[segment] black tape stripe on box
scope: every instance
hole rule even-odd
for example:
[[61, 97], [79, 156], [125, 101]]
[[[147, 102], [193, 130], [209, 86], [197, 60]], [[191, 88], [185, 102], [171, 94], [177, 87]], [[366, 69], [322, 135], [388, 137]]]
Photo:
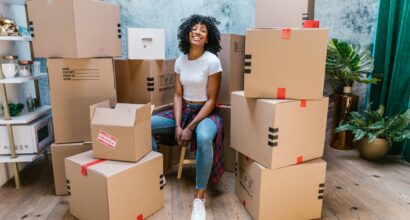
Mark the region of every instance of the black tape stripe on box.
[[71, 196], [71, 192], [69, 191], [68, 190], [68, 195]]
[[164, 175], [162, 173], [160, 176], [160, 179], [164, 178]]
[[147, 91], [154, 91], [154, 88], [147, 88]]
[[154, 78], [152, 77], [147, 77], [147, 81], [154, 81]]
[[323, 199], [323, 195], [321, 195], [317, 197], [319, 198], [317, 199]]
[[319, 187], [324, 187], [325, 185], [325, 183], [321, 183], [320, 185], [319, 183]]
[[244, 69], [244, 73], [246, 74], [250, 74], [251, 73], [251, 69]]
[[269, 127], [269, 132], [276, 133], [280, 131], [278, 130], [280, 129], [276, 128]]
[[66, 183], [69, 184], [70, 184], [70, 182], [67, 178], [66, 180]]
[[277, 140], [278, 139], [278, 135], [273, 135], [269, 134], [268, 137], [270, 140]]
[[31, 37], [35, 37], [34, 32], [33, 34], [32, 32]]
[[251, 66], [251, 62], [246, 62], [245, 61], [244, 66], [249, 67]]
[[117, 27], [121, 27], [121, 24], [119, 23], [118, 22]]
[[153, 82], [149, 82], [148, 81], [147, 86], [154, 86], [154, 83]]
[[308, 20], [308, 17], [302, 17], [303, 22], [304, 21]]
[[323, 194], [324, 192], [323, 188], [322, 190], [321, 188], [319, 191], [319, 194]]
[[247, 59], [251, 59], [253, 57], [249, 54], [245, 54], [244, 58]]
[[164, 186], [160, 186], [160, 190], [163, 190]]
[[121, 29], [118, 29], [117, 32], [120, 33], [121, 33]]
[[275, 142], [268, 141], [268, 145], [272, 147], [276, 147], [278, 144], [279, 143]]

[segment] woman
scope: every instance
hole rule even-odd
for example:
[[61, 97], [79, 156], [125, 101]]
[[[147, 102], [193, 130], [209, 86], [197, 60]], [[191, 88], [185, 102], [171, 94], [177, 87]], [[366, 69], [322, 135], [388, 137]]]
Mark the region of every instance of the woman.
[[[223, 162], [223, 158], [219, 150], [222, 149], [221, 143], [222, 137], [222, 121], [215, 108], [221, 80], [222, 69], [220, 60], [215, 54], [221, 49], [220, 42], [220, 33], [216, 26], [220, 23], [215, 18], [206, 16], [197, 15], [193, 15], [184, 19], [178, 30], [179, 48], [184, 54], [177, 58], [175, 65], [176, 78], [175, 83], [175, 92], [173, 109], [159, 113], [151, 118], [153, 138], [152, 142], [154, 151], [158, 148], [154, 136], [158, 134], [165, 134], [174, 132], [176, 140], [180, 146], [196, 145], [197, 149], [196, 158], [197, 163], [196, 170], [196, 191], [193, 204], [191, 219], [205, 219], [205, 192], [211, 172], [213, 166], [213, 175], [212, 180], [216, 183], [223, 172], [223, 168], [218, 162]], [[216, 139], [217, 144], [214, 159], [213, 140]]]

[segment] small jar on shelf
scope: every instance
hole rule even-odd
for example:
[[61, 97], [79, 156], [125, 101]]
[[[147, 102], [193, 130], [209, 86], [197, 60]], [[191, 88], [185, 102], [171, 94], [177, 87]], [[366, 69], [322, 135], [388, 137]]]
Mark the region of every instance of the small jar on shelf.
[[32, 61], [26, 60], [21, 60], [18, 62], [19, 66], [19, 76], [24, 77], [32, 76], [31, 75], [31, 66], [33, 63]]
[[19, 70], [18, 61], [18, 56], [13, 56], [9, 55], [11, 56], [3, 56], [1, 62], [1, 68], [4, 78], [13, 78], [17, 74]]

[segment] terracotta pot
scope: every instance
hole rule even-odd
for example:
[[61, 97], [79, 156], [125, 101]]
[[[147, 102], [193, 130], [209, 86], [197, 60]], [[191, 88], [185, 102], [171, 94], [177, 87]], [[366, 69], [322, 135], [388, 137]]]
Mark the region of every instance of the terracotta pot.
[[331, 134], [330, 146], [336, 149], [343, 150], [349, 150], [354, 148], [353, 140], [354, 136], [350, 131], [344, 131], [337, 133], [333, 131], [338, 127], [341, 122], [345, 122], [348, 118], [351, 111], [357, 111], [358, 105], [359, 96], [355, 95], [356, 94], [351, 93], [352, 87], [345, 86], [343, 94], [337, 95], [334, 102], [334, 107], [333, 124]]
[[376, 138], [373, 142], [368, 143], [368, 138], [364, 138], [360, 140], [359, 140], [357, 144], [360, 154], [361, 157], [367, 160], [378, 160], [382, 158], [389, 152], [391, 145], [391, 144], [388, 140], [380, 138]]

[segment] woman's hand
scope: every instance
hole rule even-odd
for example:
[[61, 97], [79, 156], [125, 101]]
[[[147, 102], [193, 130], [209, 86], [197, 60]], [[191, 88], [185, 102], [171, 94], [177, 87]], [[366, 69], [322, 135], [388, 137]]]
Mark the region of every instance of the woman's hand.
[[183, 129], [182, 134], [180, 140], [182, 145], [180, 146], [187, 146], [189, 143], [191, 139], [192, 135], [192, 131], [191, 129], [187, 127], [188, 128]]
[[182, 142], [181, 143], [181, 138], [183, 130], [181, 127], [177, 126], [175, 128], [175, 139], [180, 146], [181, 146]]

